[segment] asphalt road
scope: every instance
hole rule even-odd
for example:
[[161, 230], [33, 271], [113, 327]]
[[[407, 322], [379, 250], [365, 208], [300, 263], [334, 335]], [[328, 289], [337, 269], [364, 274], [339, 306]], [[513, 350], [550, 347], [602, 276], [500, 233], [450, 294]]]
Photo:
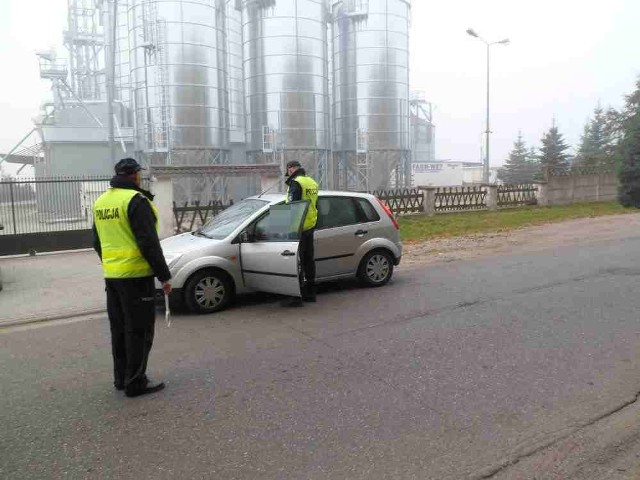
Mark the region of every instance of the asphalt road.
[[[556, 248], [537, 252], [398, 269], [392, 284], [380, 289], [363, 289], [349, 283], [324, 289], [317, 304], [300, 309], [282, 309], [275, 298], [261, 295], [245, 299], [245, 304], [213, 316], [176, 316], [171, 329], [165, 326], [160, 313], [149, 375], [167, 381], [167, 390], [152, 396], [128, 399], [112, 388], [108, 322], [103, 318], [0, 330], [0, 365], [1, 409], [0, 478], [388, 479], [537, 478], [575, 478], [540, 474], [551, 462], [533, 462], [538, 455], [545, 454], [579, 436], [630, 409], [640, 388], [640, 295], [640, 237], [597, 244]], [[628, 442], [637, 447], [640, 430], [637, 414], [624, 423]], [[587, 457], [580, 478], [606, 478], [589, 474]], [[630, 459], [618, 472], [624, 479]]]

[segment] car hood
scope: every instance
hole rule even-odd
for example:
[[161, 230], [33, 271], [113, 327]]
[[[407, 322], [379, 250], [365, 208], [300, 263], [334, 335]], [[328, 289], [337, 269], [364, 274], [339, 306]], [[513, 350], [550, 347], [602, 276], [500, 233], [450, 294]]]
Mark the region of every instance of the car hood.
[[194, 235], [190, 232], [189, 232], [166, 238], [160, 242], [165, 257], [185, 254], [190, 251], [196, 250], [202, 247], [210, 247], [220, 242], [220, 240], [215, 240], [200, 236]]

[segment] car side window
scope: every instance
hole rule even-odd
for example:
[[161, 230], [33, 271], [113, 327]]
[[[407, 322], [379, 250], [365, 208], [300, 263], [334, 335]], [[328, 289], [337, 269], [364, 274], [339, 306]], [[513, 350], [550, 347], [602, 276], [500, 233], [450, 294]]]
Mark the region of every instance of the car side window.
[[320, 197], [317, 202], [318, 216], [317, 229], [323, 229], [340, 227], [360, 223], [358, 211], [352, 198], [348, 197]]
[[380, 220], [380, 217], [375, 208], [368, 199], [364, 198], [355, 198], [357, 203], [359, 208], [360, 208], [361, 222], [375, 222]]

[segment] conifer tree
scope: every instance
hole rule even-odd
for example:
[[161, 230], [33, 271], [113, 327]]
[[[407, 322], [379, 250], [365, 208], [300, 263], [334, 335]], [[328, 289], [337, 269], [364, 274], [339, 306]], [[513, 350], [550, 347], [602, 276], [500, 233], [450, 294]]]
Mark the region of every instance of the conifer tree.
[[554, 121], [553, 126], [543, 135], [539, 158], [541, 166], [543, 170], [567, 170], [569, 166], [569, 155], [566, 151], [570, 148], [566, 143], [563, 136], [559, 131]]
[[621, 204], [625, 206], [632, 206], [640, 209], [640, 79], [636, 84], [636, 90], [631, 94], [626, 97], [626, 103], [622, 118], [621, 138], [619, 146], [619, 160], [620, 164], [618, 173], [620, 182], [619, 193], [618, 197]]
[[610, 148], [613, 141], [608, 123], [607, 113], [599, 106], [594, 111], [594, 117], [585, 124], [584, 130], [576, 159], [576, 164], [578, 167], [599, 168], [610, 166], [614, 163], [613, 153]]
[[501, 182], [507, 184], [514, 184], [531, 183], [539, 169], [538, 161], [532, 153], [527, 147], [522, 137], [522, 133], [520, 131], [514, 145], [504, 166], [498, 173], [498, 177]]

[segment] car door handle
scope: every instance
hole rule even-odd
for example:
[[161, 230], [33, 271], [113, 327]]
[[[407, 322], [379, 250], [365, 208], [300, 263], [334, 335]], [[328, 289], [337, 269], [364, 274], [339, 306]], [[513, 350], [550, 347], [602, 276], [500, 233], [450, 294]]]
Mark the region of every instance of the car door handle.
[[285, 250], [285, 251], [281, 253], [281, 255], [286, 257], [290, 256], [294, 256], [296, 255], [295, 253], [288, 250]]
[[355, 232], [355, 236], [363, 236], [369, 233], [368, 232], [367, 230], [359, 230]]

